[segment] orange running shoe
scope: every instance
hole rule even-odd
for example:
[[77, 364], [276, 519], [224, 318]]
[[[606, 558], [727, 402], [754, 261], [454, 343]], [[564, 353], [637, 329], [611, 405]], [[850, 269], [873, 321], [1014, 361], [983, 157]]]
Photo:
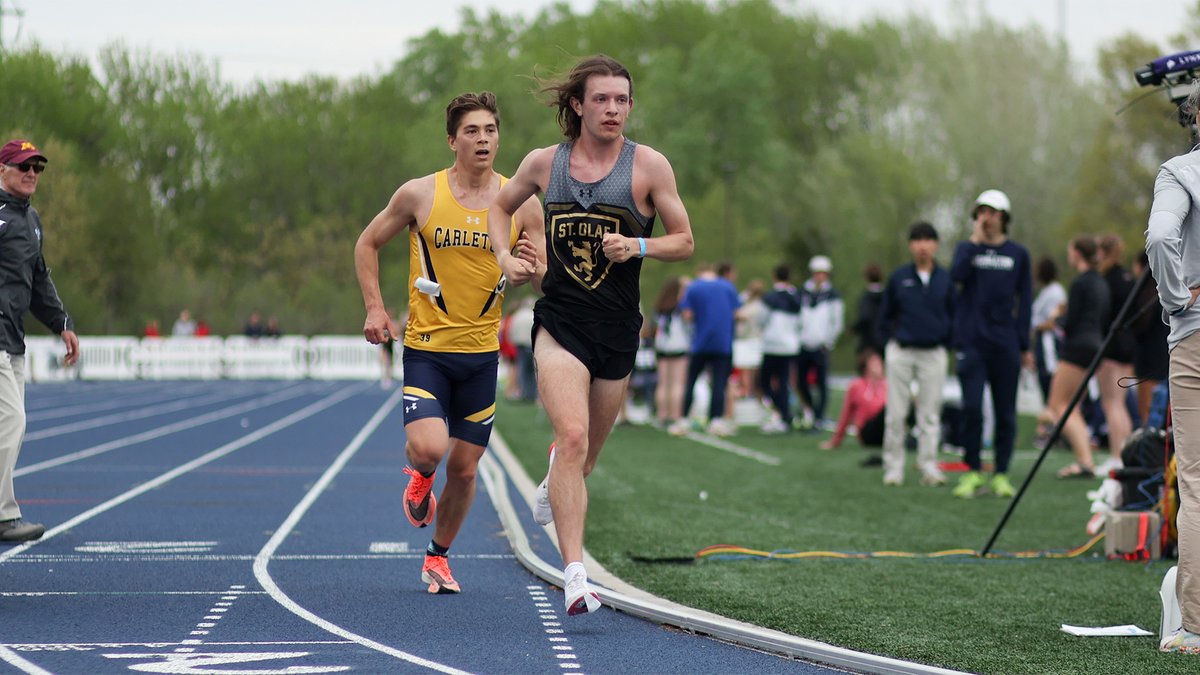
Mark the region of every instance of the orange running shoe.
[[461, 589], [460, 585], [454, 579], [448, 564], [448, 559], [443, 556], [437, 556], [426, 554], [422, 571], [422, 581], [429, 584], [428, 592], [432, 594], [446, 594], [459, 593]]
[[403, 501], [405, 515], [414, 527], [422, 528], [427, 526], [434, 518], [436, 507], [436, 500], [431, 490], [436, 473], [427, 478], [411, 467], [405, 467], [403, 472], [409, 475], [410, 479], [405, 490]]

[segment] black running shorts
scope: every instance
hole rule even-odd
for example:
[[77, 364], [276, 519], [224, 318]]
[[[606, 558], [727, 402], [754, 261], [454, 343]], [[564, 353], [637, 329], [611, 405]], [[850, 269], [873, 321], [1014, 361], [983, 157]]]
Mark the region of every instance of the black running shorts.
[[633, 370], [638, 347], [642, 318], [640, 314], [619, 317], [579, 316], [550, 305], [544, 299], [535, 304], [534, 340], [541, 326], [567, 351], [584, 364], [593, 379], [620, 380], [628, 376]]

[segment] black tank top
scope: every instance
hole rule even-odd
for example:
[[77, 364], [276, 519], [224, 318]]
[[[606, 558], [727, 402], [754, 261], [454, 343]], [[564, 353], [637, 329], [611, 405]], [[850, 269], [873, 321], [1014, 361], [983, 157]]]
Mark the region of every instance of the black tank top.
[[573, 142], [564, 142], [557, 147], [545, 196], [545, 231], [547, 246], [547, 271], [542, 283], [545, 302], [583, 316], [622, 319], [640, 318], [640, 272], [643, 259], [636, 256], [623, 263], [611, 262], [602, 251], [602, 238], [605, 233], [614, 232], [629, 237], [651, 237], [654, 217], [645, 218], [638, 210], [633, 198], [632, 181], [633, 160], [637, 144], [626, 138], [618, 159], [608, 175], [593, 183], [582, 183], [570, 176], [569, 163]]

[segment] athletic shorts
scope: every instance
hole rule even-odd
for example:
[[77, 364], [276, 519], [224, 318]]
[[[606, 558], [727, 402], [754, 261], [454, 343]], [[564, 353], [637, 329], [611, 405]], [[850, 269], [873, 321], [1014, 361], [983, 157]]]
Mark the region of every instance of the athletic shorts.
[[1069, 363], [1083, 369], [1087, 369], [1098, 350], [1098, 347], [1085, 347], [1068, 345], [1064, 345], [1060, 350], [1058, 356], [1059, 360]]
[[1107, 348], [1104, 354], [1104, 358], [1113, 360], [1122, 364], [1132, 364], [1134, 360], [1137, 343], [1136, 337], [1128, 331], [1122, 331], [1114, 335]]
[[578, 359], [588, 370], [592, 379], [621, 380], [628, 376], [634, 368], [642, 320], [640, 314], [633, 317], [592, 317], [586, 318], [572, 315], [555, 307], [547, 306], [544, 301], [539, 301], [535, 306], [534, 336], [535, 342], [539, 326], [543, 328], [567, 351]]
[[403, 351], [403, 383], [404, 421], [406, 425], [420, 419], [437, 417], [446, 421], [450, 437], [486, 447], [490, 438], [495, 411], [498, 358], [498, 352], [468, 353], [428, 352], [406, 346]]

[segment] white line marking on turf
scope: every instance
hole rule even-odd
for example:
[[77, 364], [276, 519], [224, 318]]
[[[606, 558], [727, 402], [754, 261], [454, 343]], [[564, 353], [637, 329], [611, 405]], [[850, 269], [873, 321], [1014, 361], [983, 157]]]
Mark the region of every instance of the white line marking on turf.
[[393, 648], [352, 632], [324, 619], [299, 605], [282, 591], [269, 574], [268, 565], [275, 552], [296, 526], [316, 500], [353, 456], [402, 399], [402, 390], [396, 390], [338, 456], [293, 510], [256, 557], [253, 567], [255, 576], [259, 583], [274, 600], [294, 614], [326, 631], [401, 660], [445, 673], [467, 675], [464, 671]]
[[163, 485], [178, 477], [245, 447], [311, 416], [346, 399], [358, 390], [362, 389], [365, 385], [351, 385], [251, 433], [205, 454], [117, 496], [46, 531], [40, 540], [18, 545], [0, 554], [0, 564], [12, 558], [34, 546], [108, 511], [134, 498]]
[[52, 674], [20, 656], [12, 650], [5, 646], [0, 646], [0, 661], [8, 664], [22, 671], [31, 675], [50, 675]]
[[293, 387], [275, 393], [262, 398], [208, 413], [203, 415], [111, 441], [89, 448], [17, 469], [12, 473], [15, 478], [105, 453], [110, 451], [202, 425], [251, 410], [275, 404], [305, 394], [307, 390]]
[[689, 439], [716, 449], [721, 450], [771, 466], [781, 466], [782, 460], [778, 457], [767, 454], [726, 441], [714, 436], [694, 432], [690, 432], [685, 436]]

